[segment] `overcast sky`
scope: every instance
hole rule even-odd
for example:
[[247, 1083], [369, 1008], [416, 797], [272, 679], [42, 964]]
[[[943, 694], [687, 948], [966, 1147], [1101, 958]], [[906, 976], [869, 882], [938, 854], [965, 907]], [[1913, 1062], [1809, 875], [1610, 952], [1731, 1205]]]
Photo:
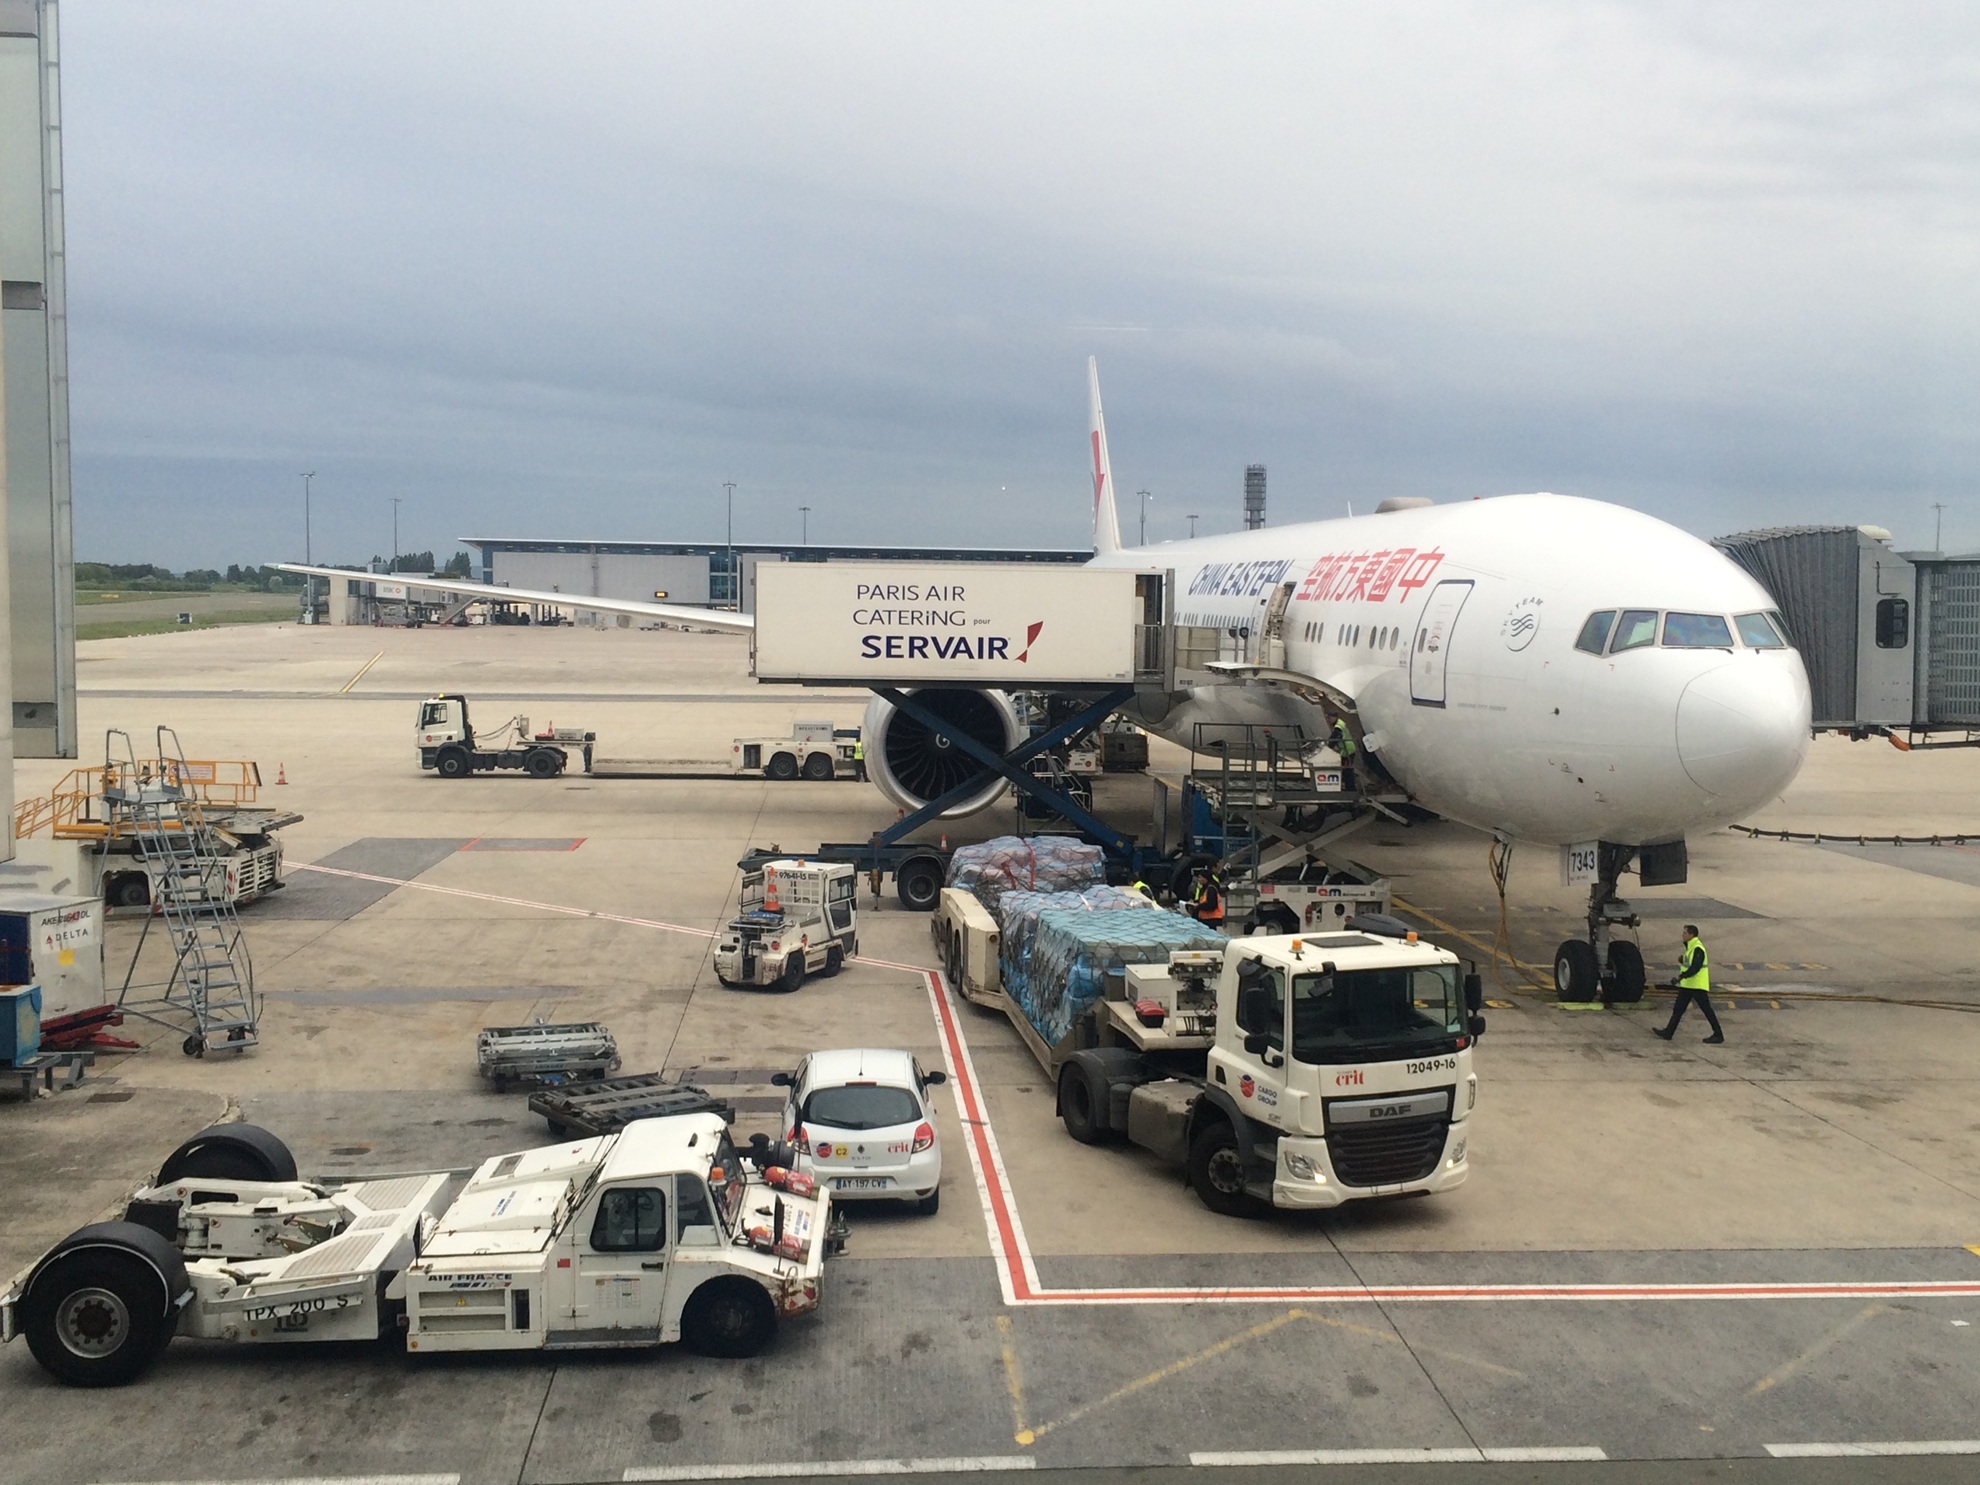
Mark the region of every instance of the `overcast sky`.
[[1444, 500], [1544, 488], [1635, 505], [1705, 536], [1782, 522], [1875, 521], [1926, 547], [1942, 500], [1948, 548], [1980, 545], [1980, 7], [1852, 4], [1082, 5], [241, 4], [63, 0], [77, 557], [208, 565], [302, 556], [302, 470], [315, 469], [314, 555], [349, 561], [387, 550], [397, 496], [403, 549], [450, 550], [459, 535], [721, 539], [728, 479], [739, 538], [795, 539], [807, 504], [812, 540], [1081, 546], [1087, 533], [1085, 357], [1098, 355], [1128, 538], [1145, 487], [1151, 540], [1238, 526], [1244, 465], [1268, 464], [1273, 523], [1342, 514], [1400, 492]]

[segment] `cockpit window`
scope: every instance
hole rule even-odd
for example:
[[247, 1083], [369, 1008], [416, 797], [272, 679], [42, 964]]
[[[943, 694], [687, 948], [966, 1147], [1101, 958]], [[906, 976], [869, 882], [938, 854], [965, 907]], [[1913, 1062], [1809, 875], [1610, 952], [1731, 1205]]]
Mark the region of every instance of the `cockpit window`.
[[1694, 648], [1733, 648], [1731, 628], [1721, 615], [1671, 612], [1665, 617], [1662, 643], [1667, 647]]
[[1658, 612], [1653, 610], [1632, 610], [1622, 612], [1611, 647], [1611, 653], [1656, 643]]
[[1605, 610], [1591, 614], [1586, 621], [1575, 643], [1575, 649], [1599, 655], [1603, 652], [1616, 615], [1615, 610]]
[[1736, 616], [1735, 621], [1741, 639], [1747, 646], [1755, 648], [1785, 648], [1785, 642], [1767, 615], [1762, 613], [1750, 613]]

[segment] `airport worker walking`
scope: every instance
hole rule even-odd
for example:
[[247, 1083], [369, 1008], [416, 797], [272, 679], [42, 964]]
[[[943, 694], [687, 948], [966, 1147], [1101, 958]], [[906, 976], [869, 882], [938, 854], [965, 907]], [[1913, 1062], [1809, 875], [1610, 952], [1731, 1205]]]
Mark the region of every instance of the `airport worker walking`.
[[1710, 998], [1710, 981], [1708, 955], [1695, 924], [1687, 924], [1684, 928], [1685, 939], [1679, 976], [1674, 983], [1678, 993], [1670, 1021], [1665, 1027], [1656, 1029], [1656, 1035], [1668, 1041], [1672, 1039], [1685, 1012], [1693, 1001], [1697, 1003], [1711, 1027], [1711, 1034], [1703, 1040], [1708, 1044], [1724, 1043], [1723, 1032]]
[[866, 782], [868, 777], [865, 759], [865, 745], [863, 736], [855, 741], [852, 755], [856, 780]]

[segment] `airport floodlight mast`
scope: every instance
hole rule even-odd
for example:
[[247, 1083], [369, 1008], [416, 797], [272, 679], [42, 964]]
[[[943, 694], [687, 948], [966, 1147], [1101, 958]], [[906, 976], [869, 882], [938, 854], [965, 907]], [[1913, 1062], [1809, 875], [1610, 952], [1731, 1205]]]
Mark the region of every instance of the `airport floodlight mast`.
[[801, 545], [808, 545], [808, 514], [811, 509], [810, 505], [800, 505], [799, 509], [801, 514]]
[[1942, 522], [1943, 512], [1946, 507], [1945, 502], [1934, 502], [1931, 507], [1935, 512], [1935, 531], [1934, 550], [1935, 554], [1943, 554], [1942, 537]]
[[401, 498], [392, 496], [393, 518], [392, 559], [389, 571], [396, 573], [399, 556], [399, 509], [401, 502]]
[[1144, 489], [1137, 492], [1140, 504], [1140, 530], [1138, 546], [1146, 546], [1146, 512], [1147, 503], [1152, 497], [1150, 493]]
[[311, 482], [315, 476], [315, 471], [300, 472], [305, 486], [305, 565], [311, 564], [313, 560], [311, 545], [310, 498]]
[[735, 481], [725, 481], [724, 486], [727, 496], [727, 559], [729, 595], [732, 606], [740, 611], [739, 576], [736, 565], [733, 538], [733, 498], [736, 485]]

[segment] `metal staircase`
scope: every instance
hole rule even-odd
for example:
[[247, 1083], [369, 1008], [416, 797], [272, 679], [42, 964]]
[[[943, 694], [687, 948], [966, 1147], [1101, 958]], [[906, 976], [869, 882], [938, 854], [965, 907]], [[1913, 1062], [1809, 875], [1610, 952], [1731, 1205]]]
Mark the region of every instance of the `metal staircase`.
[[[195, 777], [173, 728], [159, 726], [155, 759], [140, 763], [129, 735], [120, 729], [108, 730], [102, 798], [112, 831], [127, 828], [151, 877], [154, 914], [147, 918], [120, 997], [120, 1009], [186, 1033], [182, 1048], [188, 1056], [203, 1057], [209, 1052], [242, 1052], [257, 1044], [261, 998], [254, 989], [252, 965], [237, 916], [225, 890], [228, 863], [213, 826], [205, 820]], [[173, 952], [172, 970], [162, 986], [132, 984], [153, 923], [165, 925]]]

